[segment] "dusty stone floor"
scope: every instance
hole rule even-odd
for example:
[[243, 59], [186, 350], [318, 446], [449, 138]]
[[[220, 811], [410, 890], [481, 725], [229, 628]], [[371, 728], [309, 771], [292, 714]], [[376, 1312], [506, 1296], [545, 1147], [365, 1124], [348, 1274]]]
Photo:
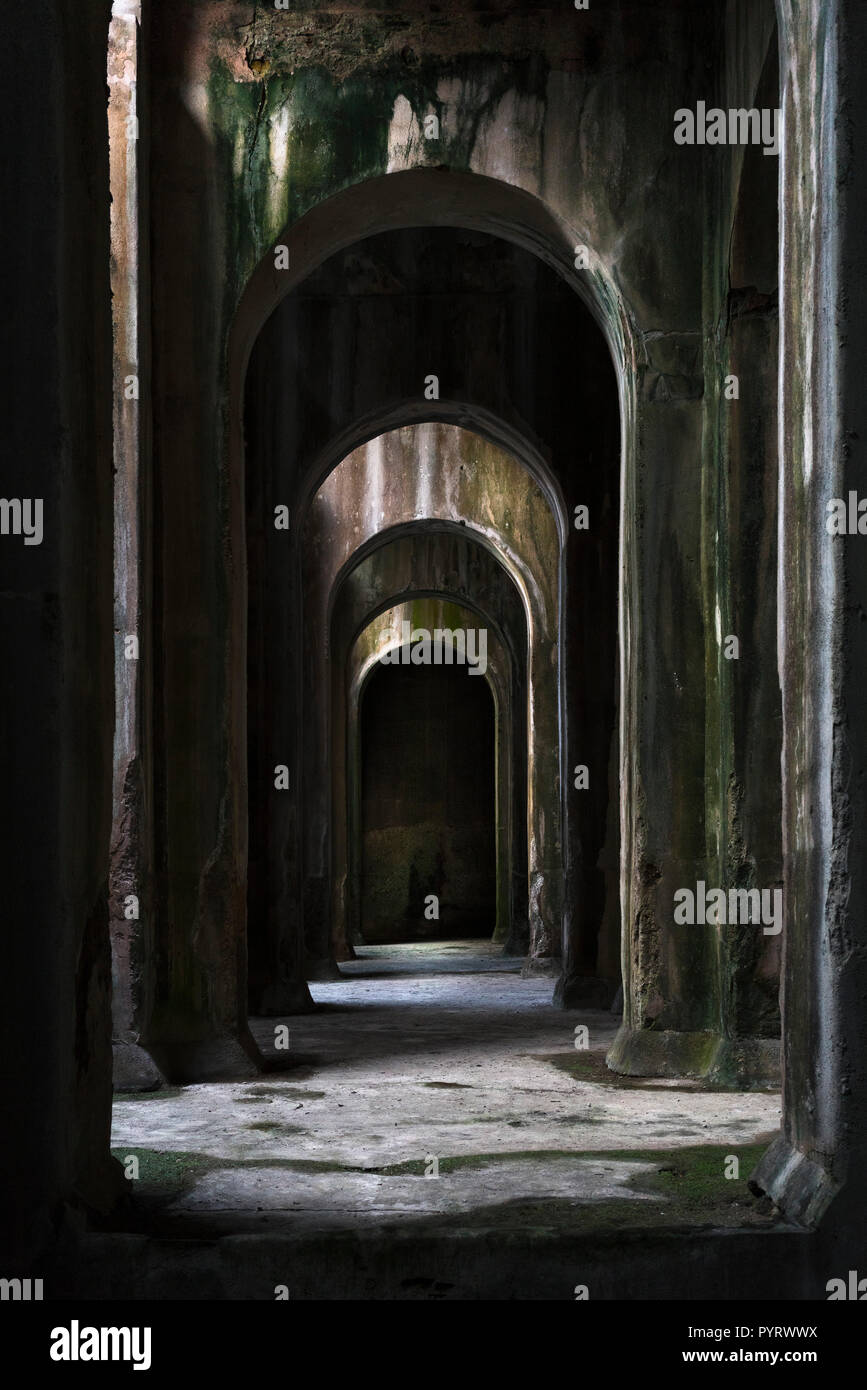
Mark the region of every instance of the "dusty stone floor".
[[[778, 1094], [709, 1091], [694, 1083], [619, 1079], [603, 1063], [618, 1022], [611, 1013], [554, 1010], [550, 980], [522, 980], [519, 960], [506, 958], [487, 942], [462, 942], [363, 948], [360, 960], [342, 965], [342, 981], [312, 985], [318, 1012], [285, 1020], [290, 1030], [289, 1066], [247, 1083], [217, 1083], [115, 1099], [111, 1148], [118, 1158], [140, 1160], [123, 1227], [167, 1235], [204, 1236], [261, 1232], [303, 1235], [375, 1228], [537, 1230], [770, 1225], [774, 1216], [748, 1192], [746, 1179], [780, 1122]], [[274, 1057], [275, 1019], [257, 1019], [251, 1025], [262, 1050]], [[589, 1028], [589, 1051], [575, 1050], [574, 1029], [581, 1022]], [[725, 1178], [726, 1158], [739, 1158], [739, 1177]]]

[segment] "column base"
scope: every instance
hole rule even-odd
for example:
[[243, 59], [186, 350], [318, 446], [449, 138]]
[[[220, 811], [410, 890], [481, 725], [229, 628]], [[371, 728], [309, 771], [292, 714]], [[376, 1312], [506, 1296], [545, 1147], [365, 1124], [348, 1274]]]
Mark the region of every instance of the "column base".
[[521, 971], [521, 978], [556, 978], [561, 974], [562, 964], [560, 957], [540, 957], [528, 956], [524, 962]]
[[529, 945], [529, 928], [525, 917], [523, 921], [513, 922], [511, 928], [500, 937], [496, 933], [492, 939], [494, 945], [502, 946], [503, 955], [511, 957], [527, 957]]
[[262, 989], [251, 1001], [250, 1013], [256, 1017], [281, 1017], [306, 1013], [314, 1011], [316, 1007], [305, 981], [293, 981], [285, 980], [275, 982]]
[[150, 1054], [136, 1042], [112, 1042], [113, 1063], [112, 1078], [114, 1092], [148, 1092], [163, 1088], [168, 1084], [164, 1076]]
[[526, 940], [509, 939], [502, 943], [493, 942], [497, 946], [501, 946], [501, 953], [503, 957], [511, 959], [524, 959], [526, 956], [527, 945]]
[[265, 1061], [251, 1035], [247, 1033], [234, 1036], [226, 1035], [191, 1041], [170, 1041], [153, 1044], [151, 1050], [155, 1060], [170, 1084], [193, 1084], [198, 1082], [253, 1079], [265, 1069]]
[[687, 1032], [638, 1029], [622, 1025], [606, 1058], [608, 1068], [622, 1075], [645, 1077], [678, 1077], [706, 1079], [713, 1070], [724, 1041], [719, 1034], [708, 1031]]
[[734, 1089], [779, 1089], [782, 1080], [781, 1063], [781, 1039], [746, 1037], [738, 1037], [724, 1041], [708, 1079], [720, 1085], [730, 1086]]
[[754, 1195], [768, 1195], [787, 1219], [795, 1224], [811, 1229], [817, 1226], [828, 1207], [840, 1190], [840, 1186], [828, 1170], [795, 1148], [782, 1133], [765, 1154], [748, 1180], [748, 1185]]
[[606, 1058], [609, 1069], [624, 1075], [700, 1079], [727, 1089], [776, 1089], [780, 1083], [780, 1043], [778, 1039], [748, 1038], [728, 1039], [713, 1031], [686, 1031], [637, 1029], [622, 1025]]
[[345, 978], [332, 958], [308, 959], [305, 964], [305, 977], [308, 982], [338, 982]]
[[609, 1011], [617, 988], [617, 983], [593, 976], [564, 976], [559, 979], [555, 988], [553, 1004], [561, 1009], [585, 1009]]

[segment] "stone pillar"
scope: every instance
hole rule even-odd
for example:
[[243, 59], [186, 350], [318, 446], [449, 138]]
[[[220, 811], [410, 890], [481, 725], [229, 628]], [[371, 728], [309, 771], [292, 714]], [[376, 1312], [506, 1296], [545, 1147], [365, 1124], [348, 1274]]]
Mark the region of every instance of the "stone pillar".
[[712, 1069], [721, 1041], [715, 928], [674, 923], [674, 892], [707, 878], [705, 830], [706, 762], [705, 733], [705, 596], [702, 571], [702, 420], [699, 334], [654, 335], [645, 345], [638, 383], [637, 417], [626, 439], [629, 463], [626, 473], [624, 556], [627, 612], [636, 616], [623, 632], [627, 661], [621, 692], [621, 822], [623, 837], [623, 1023], [608, 1058], [611, 1069], [633, 1075], [704, 1075]]
[[515, 751], [513, 695], [516, 683], [504, 643], [500, 647], [496, 670], [492, 665], [489, 679], [495, 703], [495, 724], [496, 754], [495, 765], [497, 896], [496, 919], [492, 941], [505, 947], [515, 934], [513, 892], [512, 853], [513, 837], [514, 779], [513, 758]]
[[783, 1041], [784, 1109], [783, 1132], [753, 1175], [752, 1185], [769, 1193], [788, 1219], [812, 1225], [831, 1207], [822, 1228], [829, 1240], [827, 1277], [846, 1277], [850, 1261], [862, 1260], [867, 1154], [867, 863], [867, 722], [863, 711], [867, 676], [867, 536], [828, 533], [829, 502], [840, 498], [848, 518], [850, 493], [867, 496], [867, 394], [867, 250], [863, 222], [867, 193], [867, 148], [852, 133], [867, 130], [867, 12], [857, 0], [815, 0], [783, 4], [782, 61], [785, 135], [781, 211], [783, 283], [781, 336], [779, 661], [783, 696], [784, 932]]
[[149, 1050], [168, 1080], [181, 1082], [256, 1075], [262, 1063], [247, 1023], [246, 897], [248, 831], [246, 811], [246, 623], [242, 479], [221, 466], [226, 453], [225, 368], [226, 348], [225, 303], [231, 302], [224, 236], [227, 201], [218, 184], [215, 149], [199, 118], [201, 90], [188, 65], [197, 7], [157, 6], [149, 30], [152, 105], [150, 186], [153, 442], [154, 534], [154, 851], [158, 953]]
[[[4, 943], [0, 1009], [5, 1030], [0, 1173], [0, 1263], [4, 1277], [42, 1275], [41, 1253], [67, 1231], [70, 1208], [107, 1208], [124, 1183], [109, 1154], [111, 1088], [108, 851], [111, 818], [112, 664], [111, 306], [109, 275], [109, 179], [105, 95], [109, 0], [74, 7], [36, 0], [26, 6], [0, 9], [0, 66], [4, 97], [16, 120], [4, 143], [4, 173], [11, 192], [3, 211], [8, 250], [1, 267], [4, 322], [2, 376], [6, 401], [0, 493], [7, 501], [28, 499], [30, 545], [22, 531], [0, 535], [0, 640], [2, 644], [2, 811]], [[33, 527], [36, 499], [41, 503], [42, 527]]]
[[564, 893], [562, 814], [563, 810], [559, 690], [546, 699], [543, 687], [549, 681], [553, 687], [557, 677], [559, 654], [557, 638], [548, 639], [532, 625], [528, 667], [528, 704], [530, 733], [528, 751], [528, 903], [529, 949], [522, 970], [522, 977], [558, 977], [562, 969], [562, 952]]
[[[759, 148], [682, 152], [704, 202], [700, 312], [705, 332], [648, 332], [639, 366], [638, 463], [627, 504], [624, 552], [642, 619], [627, 637], [635, 665], [627, 670], [623, 696], [629, 707], [625, 753], [633, 762], [624, 781], [625, 819], [631, 838], [624, 920], [626, 1021], [609, 1060], [616, 1069], [642, 1074], [683, 1072], [735, 1085], [775, 1079], [778, 1073], [777, 940], [755, 923], [678, 924], [672, 895], [679, 887], [698, 894], [698, 881], [728, 894], [779, 890], [779, 698], [774, 664], [776, 531], [774, 394], [776, 389], [777, 161]], [[771, 6], [732, 4], [720, 18], [720, 45], [727, 58], [715, 75], [714, 105], [776, 107], [775, 19]], [[739, 397], [728, 396], [731, 372], [739, 379]]]
[[117, 1090], [147, 1090], [159, 1086], [163, 1077], [142, 1042], [147, 1031], [152, 1004], [155, 949], [152, 841], [150, 837], [152, 786], [149, 742], [153, 655], [147, 597], [150, 587], [149, 548], [152, 530], [148, 468], [150, 375], [147, 323], [147, 221], [145, 215], [146, 121], [142, 98], [140, 5], [137, 0], [114, 0], [108, 50], [112, 292], [114, 347], [115, 729], [110, 901], [114, 1083]]
[[244, 495], [246, 514], [247, 590], [247, 689], [246, 712], [248, 846], [247, 937], [250, 1013], [270, 1017], [310, 1011], [314, 1006], [306, 983], [301, 900], [300, 841], [307, 808], [301, 794], [301, 755], [306, 734], [300, 717], [301, 673], [305, 665], [300, 620], [298, 529], [294, 514], [291, 521], [276, 509], [292, 502], [295, 488], [284, 477], [292, 448], [276, 426], [273, 383], [293, 371], [283, 338], [266, 338], [268, 370], [251, 370], [247, 379], [245, 428], [246, 456]]
[[[620, 435], [617, 412], [608, 412], [598, 427], [594, 441], [597, 451], [584, 460], [579, 450], [580, 467], [568, 479], [567, 519], [569, 523], [564, 548], [564, 594], [562, 614], [561, 662], [565, 673], [562, 704], [563, 778], [562, 808], [564, 877], [562, 974], [555, 991], [555, 1001], [565, 1007], [609, 1007], [620, 982], [619, 960], [600, 960], [600, 935], [606, 915], [616, 917], [617, 953], [619, 958], [619, 898], [617, 873], [605, 875], [604, 856], [617, 862], [617, 781], [609, 778], [612, 744], [616, 747], [617, 614]], [[601, 386], [607, 387], [612, 365], [606, 360]], [[575, 515], [581, 505], [587, 509], [584, 516]], [[608, 801], [613, 788], [614, 806]]]

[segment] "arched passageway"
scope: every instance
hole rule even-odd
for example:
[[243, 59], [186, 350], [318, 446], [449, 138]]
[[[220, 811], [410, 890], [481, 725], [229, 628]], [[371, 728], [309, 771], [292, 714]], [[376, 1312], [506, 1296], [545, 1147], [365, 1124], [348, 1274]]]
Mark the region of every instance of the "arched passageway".
[[[520, 710], [526, 704], [525, 631], [519, 603], [510, 614], [516, 630], [506, 631], [488, 612], [432, 594], [388, 605], [358, 634], [349, 652], [345, 703], [337, 686], [332, 711], [332, 729], [346, 721], [345, 766], [335, 757], [332, 776], [333, 794], [335, 939], [346, 943], [347, 953], [367, 939], [364, 889], [403, 896], [413, 887], [419, 921], [461, 923], [459, 935], [494, 940], [506, 954], [523, 955], [528, 943], [527, 900], [527, 723]], [[428, 819], [428, 829], [418, 828], [406, 848], [417, 848], [422, 869], [402, 852], [391, 825], [393, 853], [378, 867], [365, 838], [365, 771], [361, 709], [371, 681], [385, 667], [417, 679], [404, 689], [427, 694], [425, 725], [414, 734], [430, 750], [429, 775], [439, 787], [438, 814], [422, 779], [415, 779], [415, 797], [405, 799], [405, 816], [416, 826]], [[446, 706], [431, 702], [434, 686], [421, 680], [427, 674], [447, 677], [440, 690], [448, 694], [465, 742], [463, 758], [451, 738]], [[454, 533], [440, 532], [428, 536], [435, 554], [442, 540], [453, 551]], [[478, 721], [481, 764], [477, 769], [471, 731]], [[510, 591], [503, 570], [496, 565], [491, 572], [500, 580], [500, 596]], [[444, 914], [439, 888], [448, 879], [449, 911]], [[474, 692], [480, 679], [490, 690], [490, 699], [480, 699]], [[425, 926], [422, 936], [444, 938], [442, 928]], [[394, 541], [373, 554], [385, 561]], [[367, 712], [378, 710], [372, 697], [367, 700]], [[420, 908], [417, 892], [426, 886]]]
[[[158, 473], [165, 671], [165, 803], [156, 829], [173, 933], [154, 1018], [170, 1036], [160, 1051], [172, 1076], [199, 1076], [241, 1043], [240, 1067], [261, 1065], [247, 1031], [244, 963], [249, 959], [250, 1004], [260, 1017], [289, 1016], [326, 991], [352, 975], [352, 919], [359, 897], [346, 769], [352, 767], [350, 675], [359, 628], [387, 606], [427, 597], [478, 601], [477, 574], [463, 592], [441, 567], [424, 591], [421, 533], [438, 526], [462, 528], [502, 558], [523, 605], [526, 628], [524, 767], [526, 935], [522, 975], [556, 982], [557, 1004], [608, 1004], [617, 991], [620, 920], [624, 921], [625, 1019], [610, 1059], [622, 1072], [759, 1076], [764, 1056], [740, 1030], [772, 1026], [773, 954], [739, 931], [718, 939], [671, 922], [671, 895], [707, 865], [750, 884], [758, 864], [737, 820], [742, 798], [729, 756], [734, 681], [720, 671], [719, 641], [733, 594], [729, 553], [717, 541], [727, 501], [711, 414], [719, 393], [695, 250], [657, 237], [653, 258], [644, 217], [626, 224], [625, 206], [557, 191], [542, 199], [532, 179], [421, 168], [357, 179], [297, 202], [274, 247], [244, 245], [225, 287], [211, 381], [196, 403], [204, 427], [194, 440], [168, 389], [178, 365], [170, 351], [161, 363], [163, 453]], [[406, 541], [413, 587], [385, 583], [378, 553], [389, 534]], [[191, 562], [179, 541], [182, 504], [212, 517]], [[173, 471], [166, 459], [187, 446], [194, 461]], [[205, 699], [191, 699], [183, 679], [193, 670]], [[269, 205], [267, 226], [275, 231], [282, 215], [279, 198]], [[489, 459], [499, 449], [505, 479], [500, 489]], [[654, 198], [659, 166], [640, 185]], [[271, 120], [267, 143], [279, 149], [279, 130]]]
[[374, 667], [362, 693], [360, 718], [360, 778], [361, 786], [359, 939], [355, 944], [493, 937], [497, 909], [495, 708], [487, 679], [471, 679], [466, 665], [413, 665], [409, 645], [390, 653], [398, 662]]
[[434, 527], [400, 529], [364, 555], [345, 575], [335, 598], [332, 616], [332, 808], [335, 950], [341, 956], [361, 934], [358, 845], [360, 820], [360, 797], [358, 713], [363, 686], [382, 658], [415, 645], [417, 662], [440, 655], [435, 644], [426, 652], [423, 642], [429, 632], [433, 645], [440, 630], [443, 662], [458, 663], [467, 653], [468, 629], [480, 634], [469, 650], [491, 687], [496, 707], [496, 868], [497, 901], [494, 940], [511, 955], [525, 956], [529, 942], [527, 845], [529, 738], [528, 701], [528, 626], [520, 593], [500, 560], [466, 528], [438, 522]]
[[[480, 232], [443, 228], [413, 228], [375, 236], [333, 257], [280, 303], [258, 338], [248, 367], [245, 423], [249, 569], [248, 675], [251, 922], [273, 921], [272, 936], [300, 921], [310, 974], [329, 974], [329, 952], [344, 953], [335, 921], [328, 836], [327, 780], [322, 770], [305, 770], [305, 758], [328, 747], [327, 705], [315, 697], [322, 675], [329, 566], [389, 527], [440, 518], [471, 527], [486, 544], [528, 548], [520, 581], [526, 602], [546, 592], [542, 626], [552, 656], [530, 646], [553, 679], [540, 699], [531, 700], [537, 786], [545, 784], [545, 802], [530, 788], [529, 946], [526, 971], [569, 979], [569, 996], [611, 1001], [619, 982], [619, 816], [609, 808], [616, 789], [617, 548], [620, 434], [616, 384], [607, 345], [579, 297], [544, 262], [512, 243]], [[547, 540], [529, 518], [509, 521], [516, 501], [505, 474], [483, 503], [474, 494], [477, 459], [454, 460], [457, 493], [430, 507], [438, 485], [434, 424], [451, 420], [471, 423], [481, 440], [505, 442], [522, 459], [554, 523]], [[291, 797], [271, 798], [271, 709], [275, 711], [290, 782], [304, 798], [303, 818]], [[430, 425], [399, 453], [397, 430], [365, 443], [377, 423], [401, 423], [427, 418]], [[259, 654], [274, 647], [311, 653], [294, 678], [286, 662], [276, 672]], [[569, 797], [566, 767], [570, 758], [588, 768], [581, 797]], [[369, 346], [359, 375], [345, 355], [362, 333]], [[292, 519], [282, 536], [273, 526], [273, 499], [280, 497]], [[281, 860], [279, 879], [268, 882], [267, 858]], [[313, 340], [322, 346], [319, 359], [301, 347]], [[251, 1004], [260, 991], [251, 973]], [[345, 455], [353, 427], [358, 444]]]

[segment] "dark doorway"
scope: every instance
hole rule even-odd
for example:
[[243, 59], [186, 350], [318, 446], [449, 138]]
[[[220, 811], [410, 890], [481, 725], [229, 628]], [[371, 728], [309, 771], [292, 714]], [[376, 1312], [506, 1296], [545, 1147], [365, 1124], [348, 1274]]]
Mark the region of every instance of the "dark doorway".
[[379, 943], [491, 937], [496, 916], [495, 810], [495, 716], [493, 699], [487, 680], [464, 667], [395, 665], [377, 667], [367, 684], [361, 707], [361, 866], [361, 925], [364, 942]]

